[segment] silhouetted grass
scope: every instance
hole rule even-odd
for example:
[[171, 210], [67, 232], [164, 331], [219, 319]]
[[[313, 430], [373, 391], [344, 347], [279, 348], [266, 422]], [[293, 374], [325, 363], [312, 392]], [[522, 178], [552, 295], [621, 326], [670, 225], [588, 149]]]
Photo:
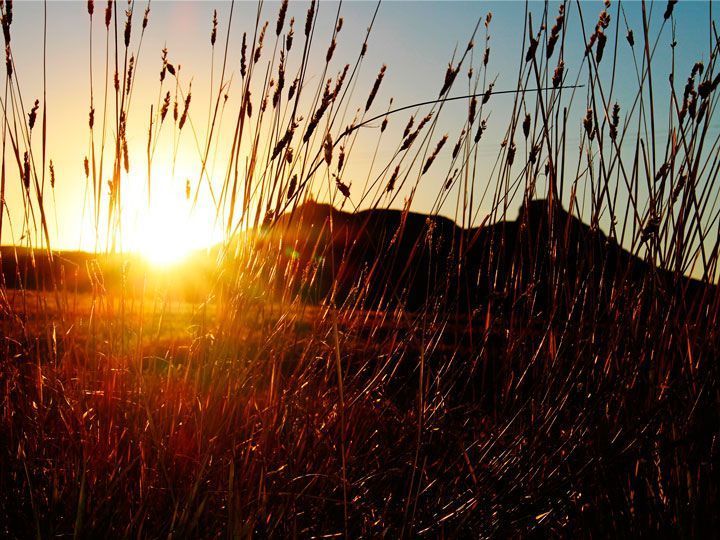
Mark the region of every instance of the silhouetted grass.
[[[105, 8], [105, 79], [91, 83], [87, 176], [98, 252], [81, 260], [51, 250], [45, 202], [62, 181], [46, 186], [45, 100], [27, 111], [12, 69], [11, 1], [1, 7], [6, 47], [2, 181], [22, 179], [27, 249], [2, 249], [3, 283], [0, 293], [0, 528], [6, 536], [140, 537], [499, 536], [542, 534], [581, 536], [709, 536], [717, 529], [720, 381], [718, 374], [718, 135], [716, 127], [718, 35], [704, 64], [672, 67], [670, 101], [660, 103], [654, 60], [672, 32], [674, 2], [668, 3], [661, 26], [651, 29], [648, 4], [613, 4], [596, 15], [577, 2], [529, 9], [514, 30], [523, 43], [515, 89], [495, 88], [488, 13], [453, 57], [424, 104], [388, 103], [382, 82], [392, 76], [392, 66], [364, 66], [376, 11], [356, 57], [345, 63], [334, 54], [345, 24], [338, 5], [330, 43], [316, 43], [316, 3], [305, 13], [283, 1], [274, 26], [260, 3], [254, 25], [242, 31], [242, 58], [228, 56], [228, 35], [246, 24], [215, 13], [209, 18], [211, 77], [203, 82], [212, 90], [206, 119], [194, 114], [198, 104], [171, 51], [163, 51], [157, 102], [150, 108], [145, 156], [128, 155], [126, 124], [131, 106], [145, 106], [133, 88], [150, 10], [140, 19], [111, 1]], [[148, 204], [153, 205], [151, 167], [160, 135], [170, 130], [176, 153], [179, 138], [193, 136], [198, 148], [197, 177], [186, 182], [187, 198], [197, 203], [200, 189], [210, 189], [225, 235], [223, 243], [178, 270], [159, 273], [119, 255], [123, 184], [131, 167], [146, 171]], [[391, 157], [366, 164], [367, 179], [345, 177], [357, 140], [371, 136]], [[565, 62], [565, 34], [570, 24], [582, 28], [588, 51], [577, 66]], [[617, 99], [618, 50], [630, 47], [634, 64], [622, 70], [636, 81], [635, 94]], [[438, 120], [459, 94], [469, 109], [452, 133], [439, 132]], [[506, 134], [491, 164], [478, 153], [488, 125]], [[218, 192], [208, 170], [219, 144], [231, 146]], [[416, 192], [432, 189], [435, 199], [431, 216], [411, 213]], [[504, 95], [514, 103], [508, 118], [491, 117], [493, 102]], [[624, 10], [642, 10], [643, 28], [627, 28]], [[219, 138], [222, 117], [233, 125], [230, 143]], [[367, 89], [359, 81], [362, 68], [379, 74]], [[37, 113], [43, 121], [43, 141], [31, 140]], [[456, 225], [438, 215], [452, 205]], [[480, 182], [481, 167], [491, 168], [490, 183]], [[314, 192], [336, 208], [312, 203]], [[103, 84], [102, 115], [95, 90]], [[401, 138], [387, 124], [406, 126]]]

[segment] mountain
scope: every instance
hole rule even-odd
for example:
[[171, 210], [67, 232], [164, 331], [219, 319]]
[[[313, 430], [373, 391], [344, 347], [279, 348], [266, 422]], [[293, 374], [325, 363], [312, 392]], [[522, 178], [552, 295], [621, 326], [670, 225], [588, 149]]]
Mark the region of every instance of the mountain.
[[259, 244], [278, 252], [280, 269], [275, 269], [274, 276], [288, 276], [287, 269], [294, 266], [315, 277], [295, 283], [295, 291], [312, 301], [320, 300], [329, 294], [334, 282], [337, 302], [362, 298], [362, 307], [374, 308], [402, 303], [414, 310], [430, 303], [463, 311], [472, 311], [491, 302], [508, 308], [520, 302], [532, 304], [531, 309], [538, 312], [561, 309], [569, 311], [581, 292], [598, 304], [608, 306], [644, 286], [656, 287], [659, 295], [682, 294], [689, 304], [706, 290], [701, 282], [657, 268], [625, 250], [599, 229], [589, 227], [557, 204], [541, 199], [531, 201], [521, 207], [517, 219], [465, 230], [446, 218], [396, 210], [366, 210], [353, 213], [343, 212], [325, 204], [307, 202], [292, 213], [280, 216], [271, 228], [266, 229]]
[[[258, 230], [242, 233], [232, 246], [253, 246], [240, 255], [246, 260], [239, 265], [235, 256], [224, 257], [224, 270], [254, 268], [258, 295], [297, 293], [308, 302], [319, 302], [328, 297], [334, 284], [337, 303], [358, 301], [359, 307], [371, 309], [402, 304], [413, 310], [432, 305], [468, 313], [491, 303], [498, 309], [516, 308], [520, 302], [539, 315], [550, 310], [571, 312], [580, 294], [607, 311], [617, 301], [633, 301], [633, 294], [643, 287], [653, 286], [659, 299], [666, 295], [681, 295], [690, 310], [708, 287], [700, 282], [655, 267], [627, 251], [597, 228], [589, 227], [557, 204], [542, 199], [530, 201], [521, 207], [517, 219], [465, 230], [447, 218], [389, 209], [373, 209], [350, 213], [316, 202], [307, 202]], [[53, 268], [56, 282], [69, 291], [88, 291], [124, 281], [139, 290], [147, 264], [137, 257], [99, 256], [82, 252], [56, 252], [51, 263], [45, 252], [9, 247], [0, 248], [2, 277], [7, 288], [53, 288]], [[201, 295], [212, 279], [216, 260], [221, 251], [219, 247], [206, 254], [196, 254], [180, 268], [167, 274], [166, 282], [182, 281], [181, 289], [188, 294]]]

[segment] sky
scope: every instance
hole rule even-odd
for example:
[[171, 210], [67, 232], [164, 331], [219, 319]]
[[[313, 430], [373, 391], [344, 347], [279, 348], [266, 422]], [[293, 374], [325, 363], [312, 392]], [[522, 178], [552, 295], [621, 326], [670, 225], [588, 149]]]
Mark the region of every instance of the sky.
[[[209, 193], [201, 187], [198, 206], [191, 212], [185, 196], [186, 180], [190, 179], [194, 191], [199, 174], [198, 141], [204, 140], [211, 100], [210, 80], [217, 90], [231, 3], [155, 0], [150, 3], [149, 21], [135, 69], [135, 85], [128, 125], [130, 170], [123, 184], [123, 248], [151, 251], [180, 246], [203, 247], [222, 239], [222, 227], [216, 220]], [[47, 20], [46, 83], [47, 117], [47, 158], [53, 160], [57, 182], [54, 192], [45, 192], [52, 248], [61, 249], [101, 249], [93, 224], [93, 213], [83, 162], [89, 151], [88, 113], [90, 105], [90, 80], [92, 72], [97, 123], [101, 117], [105, 62], [104, 2], [97, 2], [92, 22], [93, 56], [90, 64], [90, 24], [86, 2], [15, 2], [11, 33], [15, 74], [26, 115], [34, 100], [43, 98], [43, 19]], [[477, 21], [491, 11], [489, 75], [496, 76], [495, 90], [514, 88], [522, 53], [524, 2], [387, 1], [381, 4], [356, 86], [354, 107], [362, 105], [381, 65], [388, 67], [374, 106], [382, 113], [392, 96], [396, 107], [436, 98], [449, 61], [464, 49]], [[148, 212], [145, 151], [150, 107], [157, 107], [162, 47], [167, 47], [170, 61], [180, 67], [183, 86], [193, 81], [188, 126], [178, 140], [168, 128], [161, 136], [153, 163], [153, 211]], [[239, 62], [242, 33], [253, 29], [257, 3], [236, 2], [229, 34], [226, 80], [230, 80], [228, 110], [218, 129], [219, 142], [210, 163], [211, 176], [223, 181], [239, 95]], [[718, 22], [718, 9], [707, 2], [681, 1], [675, 8], [676, 63], [684, 74], [695, 61], [707, 59], [710, 45], [709, 19]], [[353, 62], [375, 9], [375, 1], [345, 1], [340, 8], [345, 23], [328, 73], [335, 76], [346, 62]], [[8, 147], [4, 221], [0, 244], [25, 243], [34, 235], [25, 236], [22, 184], [14, 156]], [[481, 164], [474, 180], [480, 186], [492, 181], [490, 170], [506, 128], [513, 98], [498, 96], [493, 98], [487, 133], [478, 148]], [[360, 135], [347, 168], [356, 187], [363, 184], [376, 149], [376, 131]], [[581, 68], [584, 46], [575, 3], [571, 3], [568, 12], [565, 60], [573, 79]], [[621, 21], [616, 98], [620, 104], [631, 100], [636, 84], [629, 47], [624, 46], [625, 20]], [[338, 6], [334, 1], [320, 2], [312, 56], [324, 60]], [[467, 113], [467, 102], [447, 103], [435, 129], [436, 137], [447, 131], [452, 145]], [[414, 197], [413, 210], [431, 211], [441, 179], [428, 175]], [[671, 56], [661, 52], [656, 63], [658, 101], [668, 94]], [[641, 3], [623, 2], [625, 17], [638, 38], [642, 31]], [[267, 49], [272, 46], [279, 2], [265, 2], [260, 19], [269, 21]], [[296, 17], [296, 38], [300, 43], [308, 2], [291, 2], [287, 18]], [[585, 109], [584, 95], [573, 101], [571, 116], [578, 124], [568, 143], [579, 143], [581, 116]], [[391, 117], [387, 135], [397, 141], [412, 110]], [[137, 51], [140, 36], [139, 24], [147, 3], [136, 1], [131, 48]], [[580, 2], [589, 27], [594, 25], [603, 3]], [[650, 3], [651, 31], [660, 28], [665, 2]], [[215, 9], [220, 23], [214, 57], [208, 40]], [[659, 38], [658, 47], [668, 51], [673, 37], [669, 25]], [[322, 62], [313, 62], [308, 80], [317, 85]], [[538, 22], [545, 3], [530, 2], [528, 7]], [[439, 211], [454, 218], [454, 194]], [[40, 159], [40, 130], [33, 132], [33, 154]], [[613, 1], [610, 40], [615, 38], [617, 5]], [[454, 87], [450, 95], [463, 95], [468, 87], [466, 79]], [[484, 31], [481, 25], [475, 54], [481, 54]], [[124, 2], [117, 5], [122, 33]], [[551, 1], [549, 11], [554, 19], [559, 3]], [[405, 193], [392, 202], [399, 208]], [[388, 150], [380, 147], [380, 158]]]

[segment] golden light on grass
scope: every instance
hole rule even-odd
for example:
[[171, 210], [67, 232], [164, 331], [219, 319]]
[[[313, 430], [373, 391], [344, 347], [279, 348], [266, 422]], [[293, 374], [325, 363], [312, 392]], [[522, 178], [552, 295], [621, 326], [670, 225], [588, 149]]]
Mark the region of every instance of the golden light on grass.
[[[45, 67], [71, 64], [54, 44], [75, 39], [76, 27], [52, 16], [53, 1], [11, 37], [13, 2], [0, 0], [7, 75], [0, 111], [3, 121], [0, 209], [0, 245], [0, 535], [11, 537], [394, 537], [617, 536], [622, 530], [641, 536], [707, 537], [720, 525], [717, 457], [720, 428], [720, 239], [719, 41], [712, 13], [691, 63], [684, 35], [705, 17], [692, 3], [668, 1], [664, 13], [640, 3], [531, 2], [499, 8], [493, 27], [511, 40], [490, 41], [491, 13], [478, 15], [469, 41], [457, 41], [476, 6], [370, 5], [365, 18], [359, 6], [282, 3], [271, 7], [234, 2], [206, 9], [204, 45], [189, 42], [189, 25], [202, 25], [201, 4], [147, 2], [141, 24], [135, 2], [87, 3], [89, 85], [75, 93], [89, 99], [87, 133], [71, 138], [58, 114], [71, 100], [45, 99]], [[406, 48], [437, 75], [407, 76], [413, 92], [390, 95], [416, 64], [377, 59]], [[65, 213], [80, 226], [83, 252], [57, 249], [51, 231], [70, 235]], [[60, 27], [41, 62], [14, 54], [42, 43], [24, 39]], [[173, 38], [166, 46], [142, 38], [149, 19]], [[198, 71], [185, 61], [191, 49], [208, 60]], [[19, 83], [31, 69], [43, 90]], [[61, 133], [68, 146], [49, 145], [47, 133]], [[428, 50], [441, 46], [448, 52], [447, 63]], [[20, 21], [33, 4], [17, 2]], [[450, 32], [429, 33], [440, 21]], [[62, 11], [85, 11], [67, 2]], [[48, 96], [63, 95], [49, 83]]]

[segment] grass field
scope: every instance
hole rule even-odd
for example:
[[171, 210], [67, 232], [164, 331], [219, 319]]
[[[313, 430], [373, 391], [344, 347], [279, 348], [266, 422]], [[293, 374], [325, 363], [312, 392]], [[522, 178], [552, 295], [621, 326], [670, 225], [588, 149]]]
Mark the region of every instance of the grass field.
[[[209, 76], [189, 76], [165, 47], [150, 88], [138, 82], [143, 41], [152, 30], [155, 3], [68, 3], [89, 19], [90, 104], [86, 138], [73, 144], [84, 157], [83, 200], [67, 200], [48, 151], [45, 99], [31, 100], [19, 82], [15, 23], [25, 6], [4, 0], [0, 6], [6, 46], [0, 243], [0, 535], [15, 538], [121, 538], [606, 537], [711, 537], [720, 525], [720, 299], [717, 284], [720, 241], [719, 40], [712, 7], [702, 22], [702, 57], [687, 66], [675, 36], [688, 26], [684, 3], [516, 3], [516, 27], [494, 26], [493, 14], [482, 12], [471, 36], [447, 36], [459, 44], [420, 104], [385, 95], [393, 66], [365, 64], [384, 5], [368, 3], [367, 21], [343, 15], [365, 5], [258, 2], [253, 20], [234, 11], [249, 8], [230, 2], [207, 12]], [[64, 216], [83, 213], [95, 250], [66, 251], [55, 248]], [[516, 33], [519, 55], [514, 65], [494, 65], [494, 33]], [[494, 87], [499, 72], [518, 76], [514, 88]], [[173, 181], [173, 197], [163, 190], [159, 167]], [[355, 49], [343, 48], [343, 37], [361, 35]], [[130, 232], [135, 208], [140, 208], [139, 232]], [[47, 19], [35, 29], [47, 38]]]

